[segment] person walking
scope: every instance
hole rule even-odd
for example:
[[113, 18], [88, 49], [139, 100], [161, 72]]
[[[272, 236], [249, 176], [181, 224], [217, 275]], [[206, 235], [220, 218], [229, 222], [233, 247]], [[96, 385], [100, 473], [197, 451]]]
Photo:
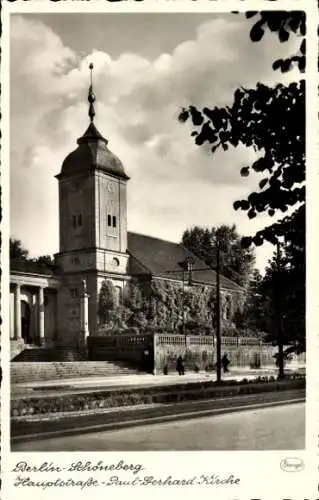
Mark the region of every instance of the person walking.
[[227, 353], [225, 353], [222, 358], [221, 361], [223, 369], [224, 374], [225, 373], [229, 371], [228, 367], [230, 363], [230, 359], [229, 361]]
[[177, 371], [179, 375], [184, 375], [184, 368], [183, 359], [181, 355], [177, 358], [176, 371]]

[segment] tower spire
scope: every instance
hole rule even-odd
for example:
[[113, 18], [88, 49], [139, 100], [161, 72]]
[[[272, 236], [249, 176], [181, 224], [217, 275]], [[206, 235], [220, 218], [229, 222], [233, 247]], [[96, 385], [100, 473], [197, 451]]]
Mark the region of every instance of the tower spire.
[[88, 114], [91, 122], [92, 124], [94, 119], [95, 113], [94, 103], [95, 101], [95, 95], [93, 91], [93, 84], [92, 79], [93, 67], [94, 69], [93, 63], [90, 63], [89, 67], [90, 71], [90, 84], [88, 94], [89, 109]]

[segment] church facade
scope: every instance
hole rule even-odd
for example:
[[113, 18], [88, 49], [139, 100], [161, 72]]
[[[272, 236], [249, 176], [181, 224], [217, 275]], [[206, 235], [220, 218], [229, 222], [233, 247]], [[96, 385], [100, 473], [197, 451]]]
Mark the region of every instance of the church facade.
[[[10, 336], [13, 346], [40, 345], [48, 347], [61, 346], [78, 346], [85, 342], [85, 336], [94, 334], [99, 327], [98, 306], [100, 289], [104, 280], [110, 280], [113, 284], [120, 303], [125, 286], [132, 278], [147, 280], [157, 279], [174, 281], [184, 287], [185, 271], [181, 263], [191, 262], [192, 286], [203, 286], [216, 287], [216, 273], [180, 244], [171, 242], [127, 231], [127, 191], [129, 180], [122, 163], [109, 149], [108, 142], [94, 126], [94, 96], [91, 85], [89, 91], [89, 125], [86, 131], [77, 141], [77, 148], [64, 159], [60, 173], [56, 176], [59, 189], [59, 252], [55, 256], [55, 266], [50, 266], [27, 262], [11, 261], [10, 278]], [[238, 307], [243, 298], [243, 289], [221, 275], [221, 293], [227, 299], [229, 306], [225, 314], [230, 316]]]

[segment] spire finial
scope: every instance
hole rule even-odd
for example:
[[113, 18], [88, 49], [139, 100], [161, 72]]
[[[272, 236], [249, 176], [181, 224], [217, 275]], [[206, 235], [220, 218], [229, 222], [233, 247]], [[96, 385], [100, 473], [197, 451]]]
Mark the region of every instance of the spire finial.
[[93, 122], [95, 114], [94, 104], [95, 100], [95, 95], [93, 91], [92, 75], [94, 66], [93, 67], [93, 63], [91, 63], [89, 64], [90, 74], [90, 84], [88, 94], [89, 110], [88, 114], [90, 118], [91, 123]]

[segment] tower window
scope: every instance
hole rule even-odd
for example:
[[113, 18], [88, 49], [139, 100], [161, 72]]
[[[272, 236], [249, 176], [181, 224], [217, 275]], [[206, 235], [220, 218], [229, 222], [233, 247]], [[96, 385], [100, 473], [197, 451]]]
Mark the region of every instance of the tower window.
[[112, 226], [112, 218], [110, 214], [109, 213], [107, 217], [108, 221], [108, 226]]
[[115, 229], [116, 225], [116, 216], [113, 216], [112, 220], [113, 218], [113, 226]]
[[74, 298], [78, 298], [79, 296], [79, 292], [77, 288], [70, 288], [70, 293], [73, 299]]
[[82, 214], [72, 215], [72, 222], [73, 228], [76, 228], [82, 226]]

